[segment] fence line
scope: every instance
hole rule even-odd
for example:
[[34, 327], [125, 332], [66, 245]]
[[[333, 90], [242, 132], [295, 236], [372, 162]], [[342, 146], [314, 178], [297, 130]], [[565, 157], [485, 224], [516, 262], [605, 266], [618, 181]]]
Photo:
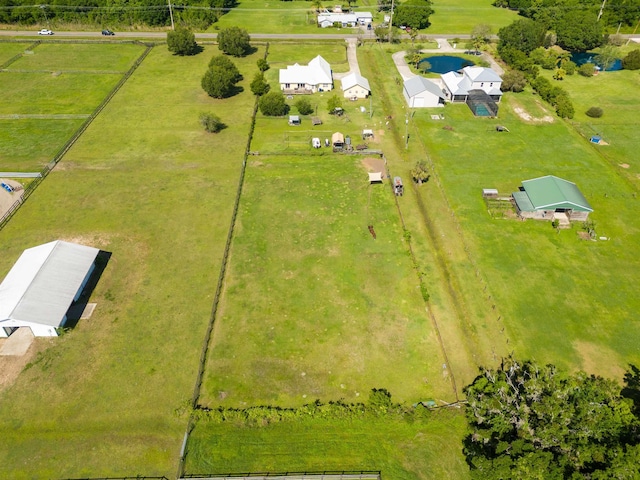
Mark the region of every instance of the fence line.
[[67, 142], [61, 148], [54, 157], [40, 173], [40, 176], [34, 179], [24, 190], [22, 195], [9, 209], [0, 219], [0, 229], [1, 231], [18, 209], [29, 197], [34, 192], [37, 187], [55, 167], [60, 160], [69, 150], [86, 130], [96, 117], [102, 111], [146, 57], [154, 46], [150, 44], [146, 44], [146, 49], [135, 62], [106, 97], [102, 101], [94, 111], [85, 121]]
[[254, 480], [258, 479], [285, 480], [381, 480], [381, 471], [324, 471], [322, 472], [281, 472], [251, 473], [235, 473], [207, 475], [186, 475], [180, 479], [205, 480], [232, 480], [243, 479]]

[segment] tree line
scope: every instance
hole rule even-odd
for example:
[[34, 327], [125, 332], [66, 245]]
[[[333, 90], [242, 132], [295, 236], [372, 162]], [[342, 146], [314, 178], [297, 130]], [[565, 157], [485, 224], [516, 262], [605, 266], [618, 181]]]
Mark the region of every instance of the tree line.
[[179, 5], [172, 5], [170, 13], [168, 1], [163, 0], [50, 0], [45, 4], [34, 4], [32, 0], [0, 0], [0, 23], [27, 25], [58, 23], [76, 23], [115, 27], [121, 25], [140, 25], [154, 27], [171, 26], [171, 12], [174, 16], [174, 21], [196, 29], [205, 29], [217, 21], [219, 17], [237, 4], [236, 0], [182, 0]]

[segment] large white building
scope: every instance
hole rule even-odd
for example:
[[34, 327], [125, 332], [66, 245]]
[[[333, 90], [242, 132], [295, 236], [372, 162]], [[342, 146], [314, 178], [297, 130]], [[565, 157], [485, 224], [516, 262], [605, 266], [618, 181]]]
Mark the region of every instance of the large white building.
[[440, 86], [428, 79], [420, 76], [415, 76], [405, 81], [403, 85], [403, 94], [409, 108], [443, 107], [445, 102], [445, 96]]
[[279, 82], [281, 90], [287, 93], [312, 93], [325, 91], [329, 91], [333, 89], [333, 80], [331, 66], [325, 59], [318, 55], [306, 65], [295, 64], [284, 69], [279, 69]]
[[492, 69], [478, 66], [467, 66], [462, 69], [461, 73], [453, 71], [440, 75], [445, 87], [444, 91], [449, 101], [454, 102], [465, 102], [471, 90], [483, 90], [494, 102], [499, 102], [502, 95], [501, 87], [502, 81], [501, 77]]
[[323, 28], [331, 27], [335, 25], [338, 25], [342, 27], [351, 27], [371, 25], [373, 20], [373, 14], [370, 12], [335, 13], [334, 13], [325, 12], [318, 15], [317, 20], [318, 25]]
[[74, 301], [79, 298], [95, 267], [95, 260], [99, 252], [99, 249], [58, 240], [25, 250], [0, 285], [0, 337], [8, 337], [17, 327], [29, 327], [35, 336], [58, 336], [56, 328], [64, 326], [68, 309]]

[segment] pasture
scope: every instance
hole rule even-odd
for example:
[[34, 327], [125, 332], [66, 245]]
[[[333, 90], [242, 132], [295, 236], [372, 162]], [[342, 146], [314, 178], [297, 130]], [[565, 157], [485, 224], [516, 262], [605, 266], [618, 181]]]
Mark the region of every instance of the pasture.
[[[197, 367], [248, 131], [254, 99], [249, 93], [218, 102], [206, 96], [199, 83], [214, 49], [209, 47], [197, 57], [173, 57], [164, 47], [156, 47], [69, 152], [0, 234], [3, 251], [0, 261], [1, 277], [7, 272], [24, 248], [60, 238], [96, 246], [112, 255], [91, 299], [98, 304], [91, 318], [56, 340], [37, 339], [34, 355], [14, 384], [0, 393], [0, 409], [6, 413], [0, 423], [4, 447], [0, 455], [0, 478], [45, 478], [138, 475], [173, 475], [186, 422], [174, 412], [190, 399]], [[200, 112], [216, 112], [228, 127], [216, 136], [206, 133], [198, 123]], [[265, 52], [259, 50], [254, 56], [235, 61], [246, 78], [241, 84], [246, 90], [256, 68], [255, 61]], [[52, 100], [49, 114], [58, 113]], [[37, 77], [25, 77], [25, 81], [37, 82]]]

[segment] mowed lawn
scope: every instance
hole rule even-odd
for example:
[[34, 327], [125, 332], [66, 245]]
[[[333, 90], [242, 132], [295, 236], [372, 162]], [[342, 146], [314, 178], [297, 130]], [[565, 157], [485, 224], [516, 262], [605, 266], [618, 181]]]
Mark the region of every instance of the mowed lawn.
[[[257, 69], [256, 61], [264, 52], [236, 61], [244, 76], [245, 92], [227, 100], [212, 100], [201, 89], [200, 82], [214, 49], [186, 58], [172, 56], [164, 47], [156, 47], [67, 155], [0, 233], [0, 276], [4, 276], [24, 248], [61, 238], [106, 250], [112, 255], [90, 301], [98, 304], [91, 317], [60, 338], [35, 340], [37, 354], [11, 387], [0, 392], [0, 434], [3, 446], [0, 450], [0, 478], [46, 478], [157, 475], [174, 475], [186, 421], [173, 413], [191, 399], [203, 339], [210, 310], [254, 102], [247, 86]], [[229, 127], [217, 135], [205, 133], [197, 119], [202, 112], [216, 112]]]
[[[620, 379], [627, 364], [640, 362], [640, 328], [630, 320], [640, 305], [635, 291], [640, 275], [635, 267], [639, 252], [640, 231], [638, 227], [636, 190], [583, 138], [528, 92], [517, 95], [505, 95], [497, 120], [474, 118], [465, 104], [449, 106], [444, 110], [446, 121], [433, 122], [425, 111], [416, 113], [415, 119], [470, 248], [470, 253], [487, 283], [511, 346], [519, 357], [554, 363], [564, 368], [579, 369]], [[521, 181], [545, 175], [555, 175], [576, 183], [595, 210], [590, 217], [596, 224], [597, 235], [609, 238], [603, 241], [586, 241], [579, 238], [581, 223], [574, 224], [572, 229], [556, 232], [548, 222], [525, 221], [491, 217], [481, 196], [482, 188], [497, 188], [505, 196], [517, 190]], [[538, 119], [551, 114], [553, 122], [526, 122], [514, 113], [514, 108], [522, 108]], [[511, 133], [497, 133], [494, 127], [498, 124], [506, 125]]]
[[494, 7], [491, 0], [434, 0], [432, 6], [434, 13], [430, 18], [431, 25], [424, 32], [430, 34], [470, 34], [476, 25], [483, 24], [491, 26], [494, 35], [502, 27], [511, 23], [518, 18], [517, 12], [507, 9]]
[[190, 439], [186, 467], [186, 473], [265, 472], [340, 471], [380, 470], [383, 478], [399, 480], [455, 478], [464, 479], [470, 475], [462, 454], [461, 443], [466, 430], [466, 422], [460, 410], [435, 412], [426, 419], [412, 423], [386, 419], [354, 419], [350, 420], [304, 419], [294, 422], [285, 422], [264, 427], [241, 427], [231, 424], [198, 423]]
[[[400, 401], [413, 401], [451, 395], [451, 387], [442, 371], [442, 360], [434, 332], [421, 297], [416, 274], [413, 270], [389, 184], [368, 186], [367, 174], [360, 157], [339, 155], [315, 156], [301, 154], [296, 156], [258, 156], [250, 157], [222, 304], [217, 322], [204, 385], [202, 403], [209, 406], [278, 405], [299, 405], [316, 399], [329, 400], [343, 398], [350, 402], [367, 397], [371, 388], [387, 388]], [[369, 233], [368, 224], [374, 227], [376, 239]]]

